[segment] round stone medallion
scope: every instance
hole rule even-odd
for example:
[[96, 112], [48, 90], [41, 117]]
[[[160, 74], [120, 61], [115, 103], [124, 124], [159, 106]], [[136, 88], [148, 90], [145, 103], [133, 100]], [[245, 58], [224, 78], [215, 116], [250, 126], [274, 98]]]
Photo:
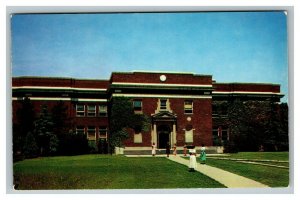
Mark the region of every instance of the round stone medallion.
[[160, 80], [164, 82], [164, 80], [165, 82], [167, 77], [165, 75], [161, 75], [160, 78]]

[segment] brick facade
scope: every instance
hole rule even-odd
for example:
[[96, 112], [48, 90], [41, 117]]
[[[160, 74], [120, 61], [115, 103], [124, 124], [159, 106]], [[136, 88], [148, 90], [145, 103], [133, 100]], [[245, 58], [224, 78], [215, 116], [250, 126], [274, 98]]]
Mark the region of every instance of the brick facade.
[[[178, 147], [182, 147], [186, 143], [192, 143], [197, 146], [203, 144], [206, 146], [213, 146], [213, 133], [221, 125], [214, 122], [213, 111], [213, 106], [214, 102], [223, 101], [227, 101], [233, 98], [256, 99], [267, 99], [272, 98], [279, 102], [282, 95], [280, 92], [280, 85], [274, 84], [240, 83], [218, 83], [212, 80], [212, 75], [200, 75], [189, 73], [155, 72], [134, 72], [128, 73], [118, 72], [114, 72], [111, 76], [110, 80], [84, 80], [68, 78], [19, 77], [12, 78], [13, 110], [13, 121], [16, 122], [16, 112], [20, 105], [20, 101], [26, 96], [31, 99], [36, 113], [39, 113], [41, 105], [47, 104], [50, 109], [59, 101], [63, 101], [68, 108], [68, 114], [72, 122], [75, 131], [83, 131], [90, 140], [97, 140], [100, 136], [100, 132], [105, 128], [109, 131], [109, 118], [107, 110], [110, 99], [114, 97], [129, 97], [133, 101], [137, 100], [141, 102], [142, 113], [149, 116], [152, 122], [150, 131], [142, 134], [130, 132], [129, 139], [125, 141], [126, 148], [150, 148], [153, 141], [162, 149], [167, 141], [172, 145], [176, 143]], [[93, 129], [95, 130], [95, 137], [90, 137]]]

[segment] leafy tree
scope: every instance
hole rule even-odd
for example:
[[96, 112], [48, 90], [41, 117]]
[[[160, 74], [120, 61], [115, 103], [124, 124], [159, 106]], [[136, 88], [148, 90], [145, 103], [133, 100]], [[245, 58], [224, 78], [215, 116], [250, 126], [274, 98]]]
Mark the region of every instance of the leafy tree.
[[14, 155], [18, 153], [22, 153], [23, 152], [24, 142], [27, 135], [30, 131], [32, 133], [34, 129], [34, 126], [35, 114], [33, 106], [29, 98], [25, 97], [20, 103], [20, 107], [16, 112], [16, 123], [13, 124], [13, 149]]
[[279, 137], [280, 144], [279, 144], [281, 149], [279, 150], [289, 150], [289, 131], [288, 118], [289, 120], [288, 111], [288, 104], [286, 103], [281, 103], [279, 107], [279, 115], [281, 127], [282, 132], [281, 130]]
[[287, 132], [287, 128], [282, 127], [286, 127], [287, 121], [287, 117], [283, 117], [287, 114], [282, 114], [280, 118], [280, 113], [285, 113], [284, 108], [280, 108], [278, 104], [269, 101], [250, 101], [244, 102], [236, 100], [230, 104], [229, 109], [228, 115], [229, 127], [231, 131], [230, 141], [231, 145], [235, 145], [238, 150], [247, 151], [257, 151], [262, 144], [267, 150], [274, 150], [278, 149], [278, 146], [288, 146]]
[[40, 151], [41, 155], [49, 155], [55, 152], [58, 145], [58, 141], [56, 137], [53, 132], [53, 127], [54, 123], [53, 122], [52, 117], [48, 111], [48, 109], [47, 105], [42, 105], [41, 112], [38, 118], [35, 122], [35, 127], [34, 131], [35, 135], [37, 138], [38, 144]]
[[266, 124], [267, 129], [266, 130], [266, 135], [268, 138], [268, 140], [266, 140], [265, 144], [268, 148], [268, 149], [277, 151], [280, 150], [284, 149], [288, 149], [288, 108], [287, 104], [282, 104], [278, 105], [278, 104], [274, 102], [270, 102], [269, 107], [269, 116], [270, 116]]
[[70, 130], [72, 129], [71, 122], [70, 118], [68, 116], [68, 112], [67, 114], [68, 108], [63, 101], [59, 101], [56, 105], [55, 104], [51, 110], [52, 119], [53, 123], [53, 132], [58, 136], [64, 134], [69, 134]]
[[36, 142], [34, 135], [30, 132], [29, 131], [25, 139], [24, 146], [24, 156], [27, 158], [33, 158], [38, 156], [38, 151], [39, 149]]
[[85, 134], [76, 134], [72, 132], [68, 133], [70, 134], [66, 134], [60, 135], [59, 140], [59, 146], [57, 154], [62, 155], [78, 155], [85, 154], [89, 152], [89, 147], [88, 140]]
[[54, 134], [53, 133], [50, 137], [49, 142], [49, 154], [52, 155], [56, 153], [58, 149], [59, 144], [59, 140], [57, 136]]
[[103, 154], [107, 154], [108, 152], [108, 144], [106, 139], [99, 138], [97, 143], [98, 153]]
[[109, 142], [111, 147], [119, 147], [123, 146], [123, 142], [128, 138], [129, 130], [144, 131], [148, 131], [149, 129], [150, 122], [149, 118], [145, 115], [141, 114], [135, 114], [133, 108], [132, 103], [129, 98], [120, 97], [116, 97], [118, 98], [113, 98], [111, 102], [110, 117], [110, 135]]

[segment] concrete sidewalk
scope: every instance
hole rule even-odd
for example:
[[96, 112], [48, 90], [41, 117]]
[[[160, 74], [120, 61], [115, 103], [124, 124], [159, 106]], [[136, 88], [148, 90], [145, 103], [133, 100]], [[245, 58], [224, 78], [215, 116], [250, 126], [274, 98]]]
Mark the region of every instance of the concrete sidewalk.
[[[197, 167], [196, 171], [198, 171], [211, 178], [215, 180], [229, 188], [268, 188], [269, 186], [263, 184], [253, 180], [232, 173], [218, 168], [209, 166], [204, 164], [201, 164], [197, 163]], [[182, 164], [186, 166], [188, 171], [189, 161], [189, 160], [183, 158], [179, 156], [176, 156], [170, 155], [169, 160]]]

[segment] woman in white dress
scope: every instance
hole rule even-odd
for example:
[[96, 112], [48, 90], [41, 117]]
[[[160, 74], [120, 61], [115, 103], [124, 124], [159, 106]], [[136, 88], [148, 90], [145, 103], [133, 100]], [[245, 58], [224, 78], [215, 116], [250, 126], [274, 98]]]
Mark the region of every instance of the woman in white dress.
[[155, 156], [156, 154], [156, 146], [154, 142], [153, 141], [152, 148], [152, 156]]
[[196, 156], [196, 150], [194, 147], [193, 149], [189, 149], [190, 158], [189, 161], [189, 170], [190, 172], [194, 172], [197, 167]]

